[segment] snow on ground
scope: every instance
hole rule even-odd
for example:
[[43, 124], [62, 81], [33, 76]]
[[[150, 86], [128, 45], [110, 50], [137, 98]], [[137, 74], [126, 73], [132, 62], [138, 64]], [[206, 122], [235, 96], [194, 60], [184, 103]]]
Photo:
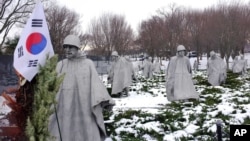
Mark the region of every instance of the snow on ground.
[[[220, 120], [226, 133], [228, 133], [229, 125], [232, 124], [250, 124], [250, 91], [249, 87], [250, 77], [239, 77], [232, 79], [232, 81], [243, 82], [241, 85], [236, 88], [230, 88], [233, 86], [221, 86], [215, 87], [206, 85], [201, 82], [195, 85], [197, 92], [200, 93], [200, 97], [199, 101], [183, 102], [169, 102], [166, 97], [166, 94], [164, 78], [164, 75], [157, 77], [153, 80], [145, 80], [137, 82], [134, 82], [130, 88], [129, 97], [114, 98], [116, 104], [105, 119], [106, 126], [109, 137], [105, 141], [110, 141], [115, 140], [119, 141], [126, 140], [133, 140], [158, 141], [156, 140], [172, 141], [184, 139], [185, 140], [213, 140], [216, 134], [216, 123]], [[193, 77], [198, 78], [199, 77], [206, 80], [206, 71], [207, 58], [203, 57], [200, 61], [199, 67], [200, 71], [194, 72]], [[0, 95], [0, 118], [11, 110], [7, 107], [2, 105], [3, 99]], [[107, 83], [107, 75], [102, 75], [101, 78], [106, 87], [111, 87]], [[162, 64], [163, 73], [167, 67], [168, 61], [163, 61]], [[250, 54], [246, 54], [245, 58], [248, 59], [248, 64], [250, 64]], [[193, 63], [196, 58], [190, 58], [191, 65], [193, 66]], [[140, 62], [133, 62], [136, 68]], [[223, 139], [228, 139], [229, 135], [225, 134]], [[138, 77], [141, 75], [138, 72]]]
[[[247, 93], [249, 93], [249, 83], [242, 84], [242, 86], [236, 90], [219, 86], [215, 87], [202, 85], [196, 85], [197, 92], [201, 93], [208, 89], [219, 89], [222, 93], [201, 94], [200, 101], [194, 105], [194, 103], [187, 103], [169, 102], [166, 97], [165, 85], [165, 83], [159, 83], [148, 91], [151, 93], [140, 91], [132, 91], [129, 93], [129, 97], [115, 98], [116, 104], [113, 109], [113, 115], [108, 119], [112, 119], [122, 113], [117, 111], [139, 110], [154, 115], [164, 114], [165, 111], [169, 110], [173, 114], [177, 114], [174, 110], [181, 110], [181, 115], [186, 121], [178, 123], [175, 120], [163, 123], [176, 126], [176, 131], [169, 131], [162, 128], [162, 121], [153, 121], [142, 123], [137, 119], [142, 117], [135, 115], [130, 118], [123, 118], [123, 120], [112, 122], [118, 126], [114, 133], [111, 132], [111, 137], [106, 140], [126, 140], [126, 136], [121, 133], [122, 131], [133, 134], [133, 136], [138, 138], [138, 128], [141, 127], [146, 130], [150, 129], [162, 135], [160, 140], [171, 141], [179, 140], [184, 137], [190, 140], [207, 140], [211, 139], [214, 140], [216, 135], [216, 123], [221, 120], [223, 126], [227, 131], [229, 128], [229, 124], [241, 124], [250, 118], [250, 100], [249, 96], [243, 96]], [[201, 76], [206, 79], [206, 72], [207, 58], [203, 57], [200, 61], [199, 68], [201, 71], [194, 72], [193, 76]], [[150, 141], [159, 140], [158, 138], [151, 134], [144, 134], [142, 138], [145, 140]], [[167, 68], [168, 62], [164, 60], [162, 68]], [[179, 104], [180, 108], [174, 108], [170, 106], [172, 104]], [[229, 139], [229, 132], [224, 134], [224, 139]], [[192, 66], [196, 58], [189, 58]], [[143, 82], [139, 82], [136, 86], [141, 87]], [[246, 59], [250, 60], [250, 55], [245, 55]], [[215, 104], [210, 104], [217, 100], [219, 101]], [[203, 134], [203, 130], [208, 130], [205, 132]], [[230, 59], [230, 65], [232, 62]], [[244, 79], [243, 77], [238, 79]], [[134, 88], [139, 90], [140, 88]], [[211, 98], [211, 101], [207, 100]], [[231, 101], [237, 101], [235, 103]], [[198, 133], [201, 135], [196, 135]]]
[[[223, 94], [209, 94], [205, 95], [200, 98], [200, 102], [195, 106], [185, 106], [189, 103], [182, 103], [178, 106], [183, 106], [182, 108], [176, 110], [181, 110], [181, 114], [182, 118], [186, 119], [185, 121], [180, 123], [176, 122], [172, 122], [172, 124], [176, 124], [177, 130], [172, 132], [167, 132], [162, 129], [162, 122], [156, 120], [154, 121], [147, 122], [143, 124], [138, 119], [142, 117], [135, 115], [130, 118], [125, 118], [119, 121], [114, 122], [119, 126], [111, 136], [115, 140], [126, 140], [122, 138], [122, 132], [130, 133], [137, 137], [138, 132], [138, 128], [143, 127], [143, 129], [149, 129], [164, 135], [162, 140], [169, 141], [174, 141], [179, 139], [183, 137], [189, 137], [196, 140], [193, 134], [199, 131], [203, 128], [209, 132], [210, 132], [210, 138], [214, 138], [216, 131], [216, 122], [225, 116], [233, 117], [228, 119], [227, 119], [223, 125], [226, 123], [235, 124], [242, 124], [246, 118], [250, 118], [250, 112], [249, 110], [250, 106], [249, 102], [249, 97], [237, 97], [242, 96], [244, 92], [240, 91], [236, 91], [226, 88], [220, 87], [216, 87], [208, 86], [211, 88], [216, 88], [222, 90]], [[140, 93], [130, 92], [130, 97], [115, 98], [116, 104], [113, 110], [114, 114], [109, 118], [114, 120], [114, 116], [120, 114], [119, 110], [141, 110], [147, 113], [151, 113], [152, 115], [164, 113], [168, 107], [167, 105], [172, 104], [167, 99], [162, 91], [153, 88], [153, 95], [146, 92], [138, 92]], [[208, 106], [204, 104], [210, 104], [205, 100], [211, 96], [220, 101], [217, 105], [210, 105]], [[149, 141], [158, 140], [148, 134], [144, 134], [142, 138]], [[237, 105], [231, 101], [236, 98], [240, 102], [246, 102], [249, 104]], [[206, 136], [201, 133], [202, 138], [197, 139], [198, 140], [202, 139], [207, 140]], [[175, 115], [175, 109], [170, 107], [170, 111]], [[191, 120], [191, 116], [197, 116], [197, 119]], [[203, 121], [199, 121], [201, 120], [199, 116], [205, 116]], [[202, 128], [201, 125], [197, 124], [197, 122], [202, 122]], [[250, 87], [246, 83], [243, 87]], [[200, 87], [200, 91], [202, 89], [206, 89], [206, 87]], [[110, 138], [106, 140], [112, 140]], [[206, 109], [203, 107], [207, 107]]]

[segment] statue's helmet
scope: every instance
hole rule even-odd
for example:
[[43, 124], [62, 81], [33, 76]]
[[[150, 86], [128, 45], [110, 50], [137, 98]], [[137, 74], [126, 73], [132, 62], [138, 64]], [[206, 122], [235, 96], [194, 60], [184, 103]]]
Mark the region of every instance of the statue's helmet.
[[182, 45], [178, 45], [177, 48], [177, 52], [180, 51], [185, 51], [186, 50], [184, 46]]
[[117, 51], [113, 51], [111, 54], [111, 56], [119, 56]]
[[217, 54], [213, 51], [210, 52], [210, 57], [212, 57], [213, 56]]
[[66, 36], [65, 40], [64, 38], [63, 46], [66, 45], [72, 45], [80, 49], [81, 45], [80, 44], [80, 40], [78, 36], [74, 35], [69, 35], [67, 36]]

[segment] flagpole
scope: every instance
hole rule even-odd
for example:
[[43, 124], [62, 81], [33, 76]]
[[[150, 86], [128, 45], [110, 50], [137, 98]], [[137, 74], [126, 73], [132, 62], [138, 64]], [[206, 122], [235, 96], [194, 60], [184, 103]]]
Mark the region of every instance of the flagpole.
[[54, 106], [56, 118], [57, 123], [60, 137], [60, 141], [62, 141], [62, 139], [60, 127], [58, 118], [57, 111], [55, 104], [54, 105]]

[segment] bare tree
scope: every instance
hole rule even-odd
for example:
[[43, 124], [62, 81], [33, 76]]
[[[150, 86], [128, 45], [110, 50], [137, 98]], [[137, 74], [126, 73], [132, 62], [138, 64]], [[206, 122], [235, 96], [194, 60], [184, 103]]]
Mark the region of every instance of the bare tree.
[[0, 35], [2, 36], [2, 40], [0, 42], [0, 47], [2, 47], [3, 43], [4, 43], [6, 38], [9, 33], [9, 32], [13, 27], [15, 25], [19, 23], [20, 24], [24, 24], [24, 19], [28, 17], [31, 12], [32, 8], [34, 7], [35, 1], [33, 0], [1, 0], [0, 3]]
[[149, 19], [142, 22], [139, 31], [139, 38], [138, 36], [141, 45], [144, 49], [144, 51], [152, 56], [163, 56], [164, 53], [166, 57], [169, 57], [175, 54], [176, 50], [176, 46], [179, 44], [183, 44], [186, 42], [185, 37], [185, 20], [184, 13], [180, 8], [173, 4], [169, 6], [169, 11], [164, 10], [166, 9], [161, 9], [157, 11], [158, 15], [154, 16], [153, 16]]
[[130, 25], [129, 26], [125, 20], [125, 16], [108, 13], [104, 13], [99, 19], [92, 19], [89, 29], [89, 33], [91, 36], [91, 47], [96, 50], [101, 54], [104, 55], [109, 56], [113, 50], [117, 50], [119, 54], [126, 54], [134, 38], [133, 31]]
[[79, 36], [82, 46], [82, 50], [84, 50], [89, 43], [89, 42], [91, 39], [91, 35], [87, 34], [80, 34]]
[[[71, 10], [64, 6], [62, 7], [54, 3], [52, 4], [50, 4], [46, 9], [46, 19], [48, 23], [48, 26], [52, 43], [52, 44], [54, 48], [55, 52], [61, 54], [63, 51], [62, 45], [65, 37], [70, 34], [76, 34], [80, 36], [83, 36], [83, 35], [80, 31], [79, 33], [80, 21], [80, 15], [74, 11]], [[82, 37], [80, 38], [83, 39]]]
[[[187, 11], [186, 9], [182, 10], [174, 4], [170, 6], [168, 10], [162, 9], [158, 10], [158, 15], [154, 16], [142, 22], [139, 29], [139, 35], [137, 41], [144, 50], [146, 52], [152, 55], [156, 54], [158, 56], [158, 51], [164, 52], [166, 56], [170, 55], [174, 55], [177, 44], [183, 44], [189, 49], [193, 49], [197, 51], [200, 57], [202, 53], [207, 52], [207, 53], [213, 50], [217, 52], [220, 52], [222, 57], [226, 56], [227, 63], [232, 52], [237, 53], [240, 51], [243, 52], [244, 46], [250, 37], [250, 10], [249, 5], [243, 5], [239, 2], [235, 1], [234, 2], [217, 4], [219, 5], [212, 7], [199, 11], [190, 9], [192, 10]], [[162, 50], [162, 46], [166, 48]]]
[[249, 25], [250, 20], [249, 19], [249, 8], [245, 6], [244, 6], [237, 2], [232, 2], [234, 3], [224, 4], [219, 5], [214, 9], [213, 10], [212, 15], [209, 20], [213, 22], [209, 22], [208, 26], [213, 28], [211, 28], [207, 29], [209, 33], [209, 34], [213, 35], [213, 43], [214, 47], [213, 48], [217, 49], [221, 54], [222, 58], [226, 57], [227, 65], [228, 67], [228, 62], [229, 56], [233, 54], [234, 52], [233, 56], [240, 51], [243, 50], [244, 45], [246, 44], [246, 40], [248, 36], [249, 31], [249, 27], [245, 25]]
[[196, 11], [192, 10], [192, 11], [187, 12], [186, 16], [187, 32], [188, 33], [190, 33], [186, 35], [190, 37], [185, 37], [188, 38], [190, 41], [190, 49], [195, 50], [196, 50], [197, 54], [197, 61], [199, 64], [199, 55], [202, 59], [202, 42], [204, 37], [201, 35], [203, 35], [204, 23], [204, 16], [202, 11]]
[[167, 38], [165, 28], [164, 18], [157, 16], [152, 16], [151, 18], [142, 22], [139, 29], [139, 34], [138, 39], [143, 50], [143, 52], [148, 54], [151, 56], [156, 56], [161, 57], [165, 51], [165, 47], [167, 46]]
[[178, 44], [184, 44], [186, 43], [185, 36], [185, 13], [184, 15], [185, 10], [184, 8], [176, 6], [175, 4], [171, 4], [169, 7], [169, 11], [159, 10], [158, 13], [164, 17], [165, 22], [165, 26], [167, 34], [167, 37], [168, 43], [166, 47], [166, 50], [169, 50], [170, 54], [170, 55], [174, 55], [176, 51], [176, 48]]
[[[202, 43], [201, 41], [203, 48], [202, 53], [207, 53], [208, 55], [211, 50], [215, 50], [216, 52], [217, 42], [217, 38], [218, 32], [219, 31], [215, 30], [217, 25], [215, 22], [216, 13], [214, 9], [215, 8], [208, 8], [204, 10], [203, 15], [203, 28], [201, 36], [203, 36], [199, 39], [202, 39]], [[210, 55], [206, 56], [209, 57], [209, 56]]]

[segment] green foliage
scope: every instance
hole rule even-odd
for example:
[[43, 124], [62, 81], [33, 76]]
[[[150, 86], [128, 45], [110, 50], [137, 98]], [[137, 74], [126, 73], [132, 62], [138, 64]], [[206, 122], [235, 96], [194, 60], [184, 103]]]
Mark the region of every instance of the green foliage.
[[141, 91], [147, 92], [149, 90], [148, 85], [142, 85]]
[[147, 141], [141, 136], [135, 136], [135, 134], [134, 133], [126, 132], [127, 131], [122, 131], [120, 134], [121, 140], [124, 141]]
[[206, 118], [207, 114], [205, 113], [201, 113], [197, 115], [196, 123], [197, 121], [196, 125], [201, 127], [201, 130], [203, 125], [206, 120]]
[[225, 84], [221, 85], [224, 87], [232, 89], [236, 89], [236, 90], [241, 87], [244, 83], [243, 81], [238, 79], [239, 75], [240, 74], [236, 74], [231, 71], [230, 71], [228, 72], [227, 73], [227, 78]]
[[164, 85], [165, 81], [164, 76], [162, 73], [161, 75], [155, 76], [151, 79], [147, 79], [143, 77], [139, 76], [138, 79], [141, 83], [142, 81], [142, 85], [140, 89], [140, 90], [144, 92], [148, 92], [152, 94], [153, 94], [153, 93], [149, 91], [153, 88], [156, 88], [160, 86], [159, 84], [163, 83]]
[[244, 94], [244, 96], [250, 98], [250, 93], [248, 92]]
[[129, 110], [125, 111], [125, 112], [115, 116], [114, 120], [117, 121], [118, 121], [123, 118], [130, 119], [132, 119], [134, 115], [142, 117], [146, 117], [150, 115], [151, 117], [151, 114], [143, 112], [140, 110]]
[[198, 75], [192, 78], [197, 81], [196, 85], [206, 85], [206, 86], [210, 85], [207, 80], [207, 79], [201, 76], [202, 75]]
[[200, 93], [203, 94], [214, 94], [223, 93], [223, 90], [219, 89], [220, 88], [211, 87], [207, 87]]
[[[245, 78], [245, 80], [250, 81], [250, 77], [246, 77], [248, 78]], [[248, 74], [249, 74], [249, 73], [248, 72]]]
[[244, 107], [240, 106], [239, 108], [241, 111], [241, 113], [247, 113], [247, 112]]
[[[116, 124], [113, 123], [115, 122], [107, 122], [109, 123], [105, 123], [105, 126], [107, 134], [109, 137], [112, 133], [112, 135], [116, 135], [115, 129], [117, 128]], [[104, 121], [110, 120], [111, 115], [112, 117], [113, 112], [111, 111], [105, 110], [103, 111]]]
[[162, 71], [161, 74], [155, 75], [153, 75], [153, 80], [156, 82], [154, 83], [165, 82], [165, 75]]
[[188, 120], [191, 121], [192, 121], [196, 120], [197, 116], [197, 115], [192, 114], [190, 115]]
[[181, 112], [175, 112], [171, 110], [166, 110], [161, 114], [159, 114], [159, 116], [162, 115], [166, 118], [164, 119], [168, 119], [164, 121], [166, 122], [165, 123], [173, 122], [178, 121], [184, 122], [185, 120], [183, 117], [183, 113]]
[[110, 116], [114, 113], [113, 112], [108, 110], [104, 110], [103, 113], [104, 120], [109, 120]]
[[[139, 111], [129, 109], [129, 110], [120, 111], [119, 114], [114, 114], [114, 121], [108, 125], [109, 130], [111, 134], [112, 139], [115, 141], [114, 137], [116, 136], [121, 138], [121, 140], [135, 141], [140, 140], [145, 140], [142, 136], [146, 134], [150, 136], [154, 140], [163, 140], [165, 134], [170, 134], [176, 131], [182, 130], [186, 128], [188, 123], [198, 126], [195, 132], [182, 137], [176, 137], [176, 141], [201, 140], [212, 141], [216, 139], [215, 137], [216, 133], [210, 129], [215, 123], [211, 122], [211, 119], [221, 119], [225, 125], [222, 129], [226, 132], [223, 136], [223, 140], [229, 140], [229, 126], [231, 120], [235, 118], [235, 114], [246, 114], [247, 112], [245, 106], [247, 104], [249, 104], [250, 98], [250, 93], [247, 85], [249, 82], [250, 78], [243, 78], [236, 74], [229, 72], [228, 75], [227, 82], [220, 87], [216, 87], [208, 85], [207, 78], [202, 75], [197, 75], [193, 78], [198, 82], [195, 86], [200, 94], [200, 100], [189, 100], [188, 102], [182, 101], [176, 101], [165, 105], [165, 107], [158, 109], [159, 113], [152, 114], [150, 113]], [[162, 82], [156, 77], [153, 79], [142, 79], [141, 83], [138, 94], [139, 94], [143, 91], [144, 92], [151, 93], [153, 88], [162, 86]], [[231, 103], [235, 110], [230, 113], [226, 115], [219, 110], [217, 106], [223, 102], [227, 102]], [[147, 124], [151, 122], [158, 122], [160, 131], [158, 131], [148, 128], [144, 128], [143, 124]], [[125, 130], [117, 134], [114, 130], [119, 127], [122, 126], [125, 128], [132, 129], [134, 130], [132, 132]], [[250, 124], [250, 117], [245, 117], [243, 124]], [[227, 99], [223, 99], [223, 97], [230, 97]], [[233, 93], [238, 90], [239, 93]]]
[[249, 98], [241, 101], [240, 102], [238, 96], [236, 99], [236, 97], [232, 99], [232, 102], [236, 103], [238, 105], [245, 104], [249, 104], [250, 102]]
[[231, 72], [233, 71], [228, 71], [227, 74], [227, 80], [230, 80], [238, 78], [240, 75], [236, 73]]
[[187, 121], [185, 120], [187, 119], [183, 118], [183, 113], [181, 111], [175, 112], [171, 110], [165, 110], [160, 114], [155, 115], [155, 121], [160, 121], [158, 122], [164, 123], [160, 126], [163, 128], [164, 132], [169, 132], [169, 131], [173, 132], [181, 129], [184, 127], [182, 123]]
[[27, 126], [26, 129], [26, 133], [30, 141], [43, 141], [52, 140], [52, 138], [48, 130], [49, 117], [54, 111], [53, 107], [56, 102], [55, 97], [63, 80], [64, 76], [65, 75], [58, 76], [56, 71], [56, 67], [58, 58], [57, 54], [51, 58], [47, 60], [45, 66], [41, 67], [39, 72], [36, 77], [37, 81], [36, 89], [35, 90], [33, 107], [33, 112], [32, 116], [28, 118]]
[[223, 120], [224, 123], [228, 123], [228, 122], [230, 118], [230, 116], [229, 115], [225, 115], [221, 112], [217, 112], [219, 113], [214, 117], [222, 120]]
[[[210, 132], [208, 132], [208, 128], [204, 127], [201, 128], [199, 128], [194, 134], [193, 132], [193, 136], [197, 137], [196, 141], [197, 140], [202, 141], [214, 141], [214, 139], [211, 139], [216, 135], [214, 133]], [[206, 136], [207, 136], [206, 139], [203, 138], [199, 135]]]
[[171, 103], [166, 105], [166, 108], [170, 107], [177, 110], [177, 111], [181, 111], [183, 108], [183, 107], [182, 103], [179, 103], [174, 101], [172, 102]]
[[250, 125], [250, 117], [248, 116], [249, 117], [245, 118], [243, 123], [241, 124], [245, 125], [248, 124], [246, 125]]
[[[136, 129], [138, 132], [137, 133], [139, 137], [141, 137], [146, 134], [150, 135], [150, 136], [158, 141], [163, 141], [163, 137], [164, 135], [159, 133], [159, 132], [154, 131], [156, 130], [148, 129], [140, 128], [136, 128]], [[145, 140], [144, 138], [143, 140]]]
[[207, 106], [212, 106], [217, 104], [221, 102], [221, 101], [220, 97], [219, 97], [215, 95], [211, 95], [213, 96], [209, 96], [205, 98], [204, 104], [209, 105]]

